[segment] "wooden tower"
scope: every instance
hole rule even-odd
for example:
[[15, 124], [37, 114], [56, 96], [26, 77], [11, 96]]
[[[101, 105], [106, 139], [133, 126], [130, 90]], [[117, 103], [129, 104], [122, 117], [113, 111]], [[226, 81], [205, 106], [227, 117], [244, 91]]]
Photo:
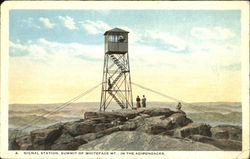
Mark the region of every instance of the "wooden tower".
[[101, 94], [100, 111], [105, 111], [112, 101], [115, 101], [122, 109], [133, 108], [133, 103], [132, 92], [131, 81], [129, 61], [128, 48], [128, 32], [124, 30], [117, 28], [109, 30], [104, 33], [105, 41], [105, 52], [103, 72], [102, 87]]

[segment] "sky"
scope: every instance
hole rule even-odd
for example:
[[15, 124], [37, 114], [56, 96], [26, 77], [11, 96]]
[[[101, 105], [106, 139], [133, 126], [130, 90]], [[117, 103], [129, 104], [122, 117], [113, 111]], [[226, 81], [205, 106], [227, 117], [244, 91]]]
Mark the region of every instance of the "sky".
[[[240, 49], [241, 41], [240, 11], [236, 10], [10, 10], [9, 31], [9, 103], [52, 103], [65, 102], [81, 93], [102, 82], [102, 73], [104, 57], [104, 31], [117, 27], [129, 31], [129, 51], [131, 75], [132, 82], [140, 84], [165, 94], [187, 102], [239, 102], [241, 98], [241, 54]], [[132, 86], [134, 99], [137, 95], [146, 95], [148, 101], [169, 101], [168, 99], [136, 87]], [[100, 102], [101, 87], [77, 102]]]

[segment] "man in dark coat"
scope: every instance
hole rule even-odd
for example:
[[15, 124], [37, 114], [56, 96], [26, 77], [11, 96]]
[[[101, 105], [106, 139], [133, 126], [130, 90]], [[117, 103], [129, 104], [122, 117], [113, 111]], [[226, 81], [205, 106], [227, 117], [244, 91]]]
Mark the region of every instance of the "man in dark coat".
[[136, 104], [137, 108], [140, 108], [141, 107], [140, 103], [140, 99], [138, 95], [136, 99]]

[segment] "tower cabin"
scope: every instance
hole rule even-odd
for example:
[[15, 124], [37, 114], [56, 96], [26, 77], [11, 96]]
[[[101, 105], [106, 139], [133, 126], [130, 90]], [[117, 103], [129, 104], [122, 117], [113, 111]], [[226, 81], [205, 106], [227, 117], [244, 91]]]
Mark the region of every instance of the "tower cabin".
[[124, 54], [128, 52], [128, 33], [130, 32], [121, 29], [119, 28], [116, 28], [109, 30], [104, 33], [105, 39], [105, 53], [108, 54]]

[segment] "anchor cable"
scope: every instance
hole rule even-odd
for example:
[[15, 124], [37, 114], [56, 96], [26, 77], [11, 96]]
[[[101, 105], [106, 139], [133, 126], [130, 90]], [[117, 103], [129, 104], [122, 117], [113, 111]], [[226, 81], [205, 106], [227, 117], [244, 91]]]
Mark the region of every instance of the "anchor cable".
[[32, 120], [28, 123], [18, 127], [17, 129], [16, 127], [12, 135], [9, 135], [12, 137], [16, 131], [21, 131], [30, 127], [35, 123], [40, 121], [43, 120], [43, 117], [47, 117], [52, 114], [57, 112], [69, 105], [73, 102], [81, 98], [91, 92], [102, 84], [103, 83], [101, 83], [97, 85], [86, 91], [85, 91], [79, 95], [62, 104], [57, 107], [56, 107], [54, 111], [47, 112]]

